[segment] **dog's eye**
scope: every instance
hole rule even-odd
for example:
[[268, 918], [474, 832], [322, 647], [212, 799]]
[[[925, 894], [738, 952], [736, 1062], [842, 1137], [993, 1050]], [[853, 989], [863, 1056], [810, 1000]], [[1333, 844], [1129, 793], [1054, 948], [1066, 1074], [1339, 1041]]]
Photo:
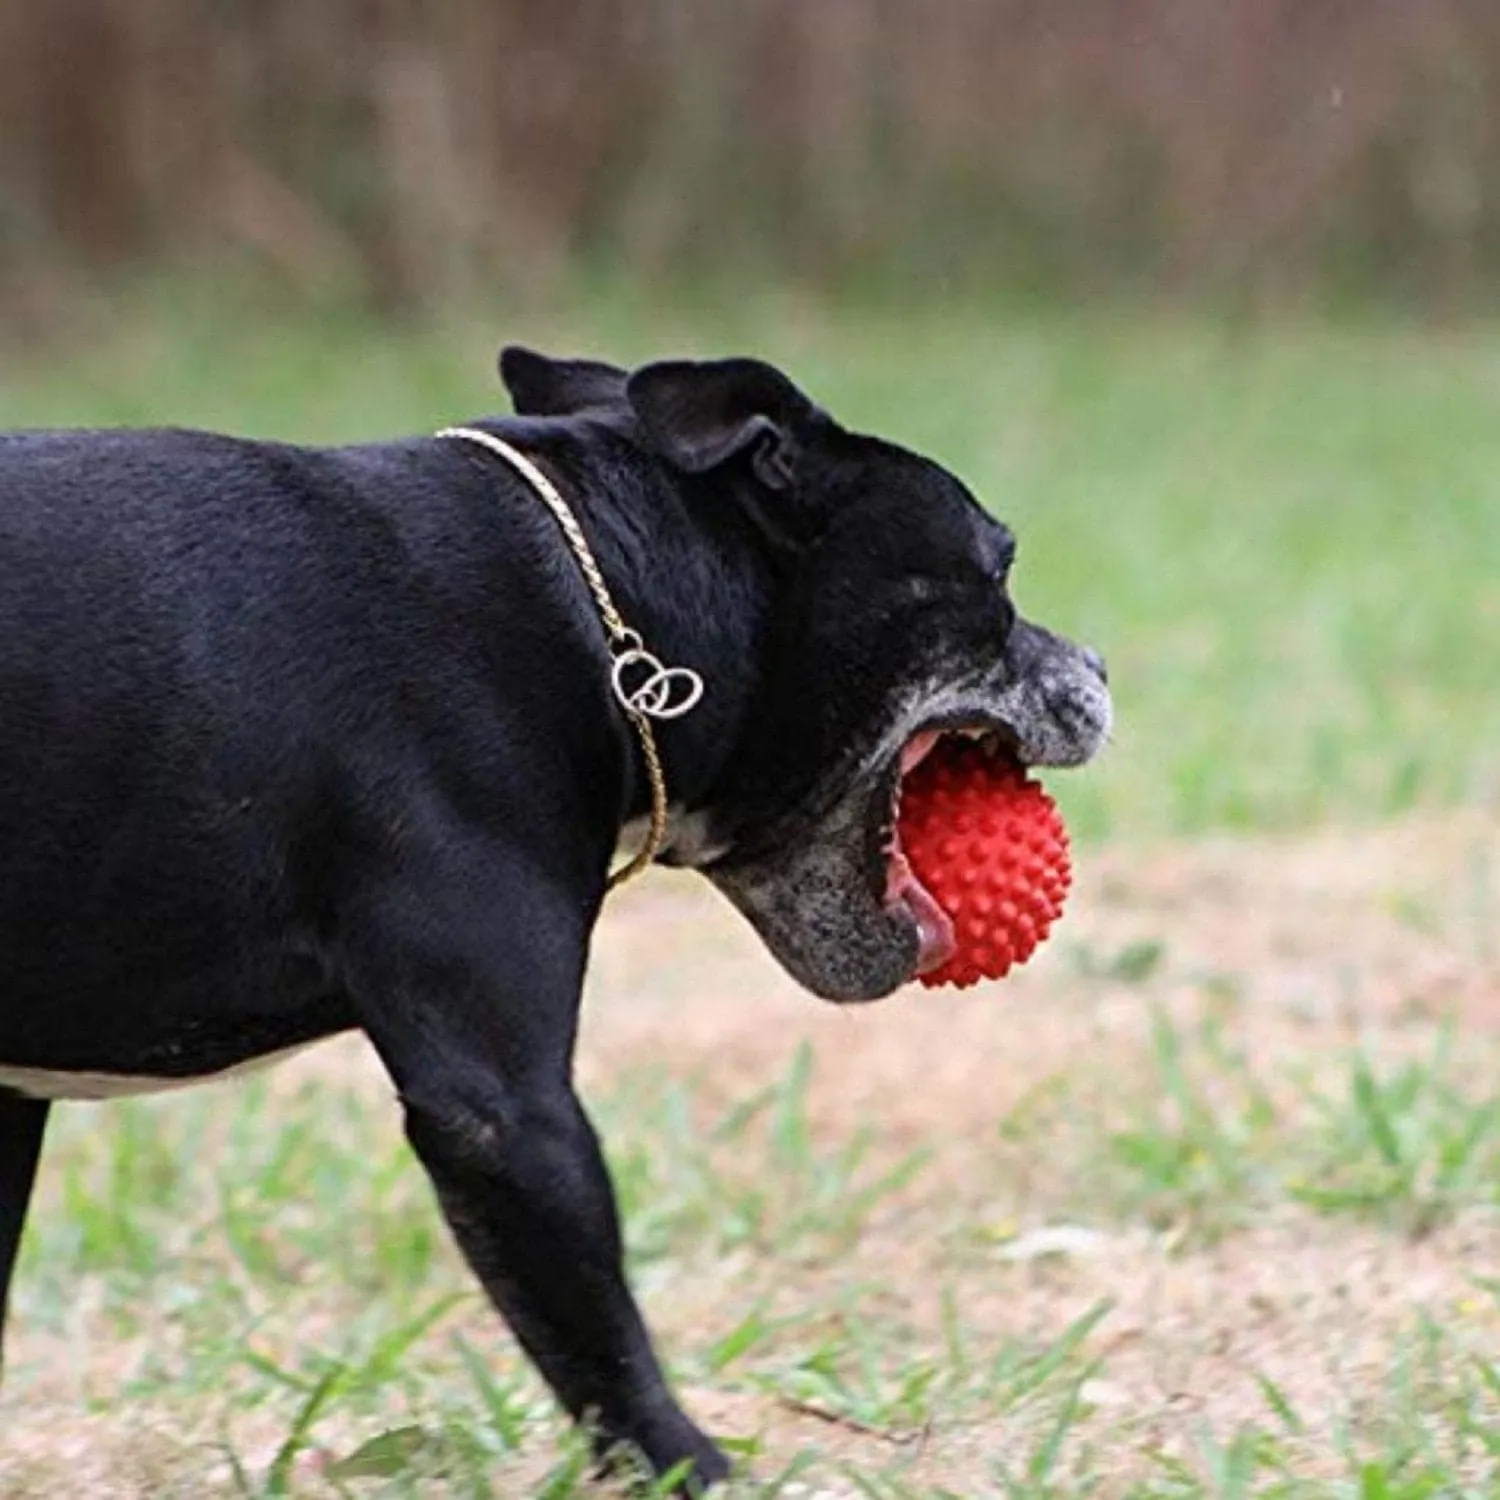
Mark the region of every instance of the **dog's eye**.
[[985, 558], [985, 572], [995, 586], [1003, 588], [1007, 583], [1016, 555], [1016, 542], [1007, 534], [1000, 543], [987, 550], [989, 555]]

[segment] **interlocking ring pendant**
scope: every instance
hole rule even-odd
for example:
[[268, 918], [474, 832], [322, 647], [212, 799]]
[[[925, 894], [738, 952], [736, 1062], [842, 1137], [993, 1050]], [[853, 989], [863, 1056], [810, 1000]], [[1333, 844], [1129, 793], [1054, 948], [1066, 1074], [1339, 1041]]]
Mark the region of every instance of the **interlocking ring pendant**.
[[695, 670], [682, 667], [669, 667], [645, 648], [640, 636], [632, 630], [628, 630], [616, 640], [611, 678], [615, 697], [626, 711], [661, 720], [678, 719], [696, 706], [704, 692], [704, 680]]

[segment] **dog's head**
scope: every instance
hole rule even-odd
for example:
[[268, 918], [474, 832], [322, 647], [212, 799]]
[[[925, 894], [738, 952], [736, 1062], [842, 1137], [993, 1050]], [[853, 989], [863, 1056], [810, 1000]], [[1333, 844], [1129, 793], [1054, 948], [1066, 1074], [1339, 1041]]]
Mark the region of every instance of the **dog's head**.
[[1112, 708], [1099, 656], [1019, 617], [1007, 592], [1015, 541], [950, 472], [911, 451], [842, 428], [775, 368], [749, 359], [651, 364], [630, 373], [587, 362], [552, 362], [508, 350], [502, 368], [519, 410], [553, 414], [592, 409], [624, 411], [638, 440], [710, 502], [738, 504], [760, 530], [779, 579], [755, 700], [702, 815], [708, 826], [696, 852], [678, 851], [679, 862], [693, 863], [745, 913], [783, 966], [812, 992], [841, 1002], [879, 998], [945, 957], [943, 920], [906, 865], [894, 828], [900, 779], [947, 732], [981, 736], [994, 750], [1032, 766], [1076, 766], [1090, 759], [1108, 736]]

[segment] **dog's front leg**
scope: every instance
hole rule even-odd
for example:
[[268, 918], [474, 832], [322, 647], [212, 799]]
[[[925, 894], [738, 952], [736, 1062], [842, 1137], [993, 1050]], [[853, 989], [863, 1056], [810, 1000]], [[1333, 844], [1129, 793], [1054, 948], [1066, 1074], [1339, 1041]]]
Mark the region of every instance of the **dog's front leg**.
[[0, 1087], [0, 1364], [3, 1364], [4, 1334], [9, 1288], [26, 1216], [49, 1110], [48, 1102], [21, 1097]]
[[691, 1460], [692, 1472], [681, 1493], [694, 1495], [729, 1471], [723, 1455], [686, 1417], [669, 1392], [625, 1277], [617, 1209], [597, 1139], [571, 1085], [571, 1058], [588, 936], [597, 903], [550, 896], [529, 871], [497, 883], [498, 861], [486, 869], [427, 871], [378, 906], [376, 918], [361, 940], [365, 1025], [401, 1092], [408, 1137], [434, 1184], [440, 1204], [472, 1269], [569, 1412], [593, 1431], [601, 1449], [633, 1446], [658, 1475]]
[[686, 1417], [668, 1391], [622, 1270], [620, 1237], [613, 1196], [593, 1132], [576, 1098], [564, 1089], [526, 1094], [507, 1090], [477, 1112], [452, 1100], [407, 1100], [408, 1135], [434, 1182], [442, 1206], [467, 1260], [571, 1415], [593, 1427], [601, 1452], [621, 1443], [636, 1447], [658, 1475], [691, 1458], [698, 1485], [725, 1475], [728, 1466], [713, 1445]]

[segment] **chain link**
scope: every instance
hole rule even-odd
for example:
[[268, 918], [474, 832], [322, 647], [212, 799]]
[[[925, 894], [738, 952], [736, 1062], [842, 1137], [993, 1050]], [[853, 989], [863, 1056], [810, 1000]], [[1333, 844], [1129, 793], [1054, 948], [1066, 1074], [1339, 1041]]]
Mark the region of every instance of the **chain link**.
[[[651, 791], [650, 823], [645, 843], [627, 863], [608, 877], [611, 889], [644, 870], [658, 854], [666, 838], [668, 798], [664, 772], [650, 717], [674, 718], [694, 707], [703, 692], [702, 678], [690, 669], [666, 667], [645, 649], [640, 635], [626, 625], [615, 605], [602, 572], [574, 512], [544, 472], [531, 459], [503, 439], [477, 428], [451, 427], [439, 431], [436, 437], [463, 441], [479, 446], [502, 459], [529, 484], [557, 521], [595, 600], [601, 620], [611, 642], [610, 649], [615, 665], [611, 681], [617, 701], [636, 729]], [[647, 681], [633, 690], [624, 688], [622, 667], [635, 662], [643, 663], [651, 674]], [[673, 698], [672, 683], [683, 682], [686, 696]]]

